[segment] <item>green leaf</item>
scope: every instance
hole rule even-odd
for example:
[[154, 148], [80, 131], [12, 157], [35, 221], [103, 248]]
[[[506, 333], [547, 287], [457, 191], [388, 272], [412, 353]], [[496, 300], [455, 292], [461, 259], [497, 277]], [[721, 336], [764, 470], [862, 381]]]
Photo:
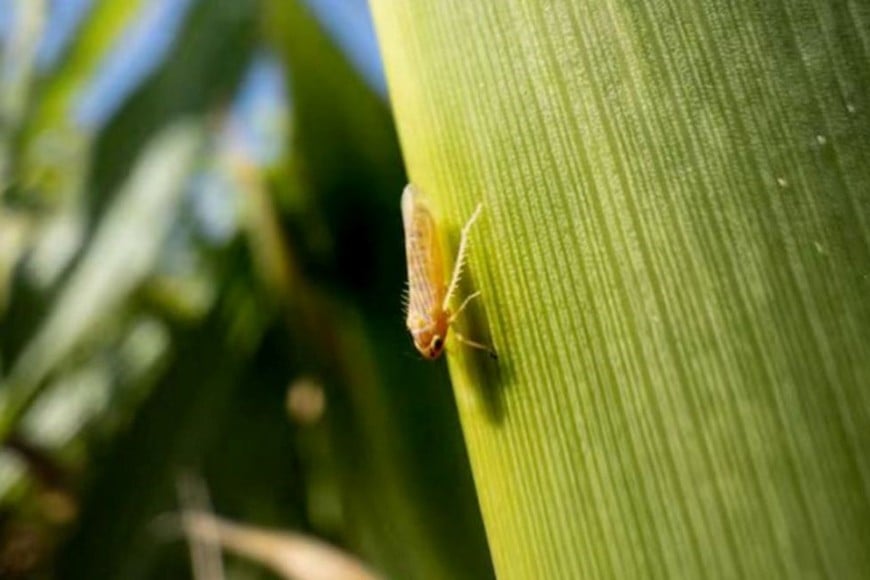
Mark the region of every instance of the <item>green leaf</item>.
[[484, 201], [485, 211], [471, 235], [469, 288], [483, 291], [482, 305], [463, 334], [491, 341], [501, 354], [497, 365], [457, 346], [450, 353], [451, 372], [498, 577], [860, 577], [870, 575], [870, 460], [865, 452], [870, 436], [870, 164], [870, 71], [867, 45], [870, 12], [856, 4], [803, 0], [737, 3], [508, 0], [496, 3], [372, 0], [403, 151], [412, 180], [435, 200], [445, 232], [457, 232], [476, 204]]

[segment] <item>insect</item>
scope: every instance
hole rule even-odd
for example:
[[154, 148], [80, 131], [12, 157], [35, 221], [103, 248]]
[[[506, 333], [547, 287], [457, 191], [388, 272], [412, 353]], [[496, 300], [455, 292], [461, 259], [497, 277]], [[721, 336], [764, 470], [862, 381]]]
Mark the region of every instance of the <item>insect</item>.
[[[424, 358], [431, 360], [438, 358], [443, 351], [448, 331], [458, 316], [473, 299], [479, 296], [479, 291], [468, 296], [455, 311], [451, 311], [449, 304], [457, 288], [466, 256], [469, 230], [482, 211], [482, 204], [478, 205], [462, 229], [458, 251], [449, 284], [445, 285], [442, 249], [434, 218], [426, 202], [425, 198], [413, 184], [408, 184], [404, 190], [401, 203], [405, 240], [408, 275], [407, 315], [406, 322], [416, 348]], [[471, 347], [486, 351], [495, 359], [496, 352], [487, 346], [466, 338], [454, 330], [453, 334], [459, 342]]]

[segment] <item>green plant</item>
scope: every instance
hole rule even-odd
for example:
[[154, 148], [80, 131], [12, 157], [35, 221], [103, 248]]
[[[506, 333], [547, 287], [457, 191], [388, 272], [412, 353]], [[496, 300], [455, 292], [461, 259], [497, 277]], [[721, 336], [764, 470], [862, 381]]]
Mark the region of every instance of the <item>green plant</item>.
[[870, 574], [870, 462], [864, 451], [870, 438], [870, 164], [870, 73], [867, 44], [870, 14], [856, 3], [801, 0], [737, 3], [509, 0], [498, 2], [372, 0], [394, 111], [410, 179], [436, 201], [446, 230], [455, 232], [480, 200], [486, 208], [471, 242], [469, 287], [484, 293], [474, 337], [488, 330], [501, 358], [497, 365], [461, 348], [450, 353], [450, 368], [496, 570], [500, 578], [647, 577], [863, 577]]

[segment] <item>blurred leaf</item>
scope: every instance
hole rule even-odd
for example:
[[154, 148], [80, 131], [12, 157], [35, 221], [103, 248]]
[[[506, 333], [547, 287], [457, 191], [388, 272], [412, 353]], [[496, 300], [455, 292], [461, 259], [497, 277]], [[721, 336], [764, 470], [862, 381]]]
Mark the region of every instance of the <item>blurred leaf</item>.
[[[244, 337], [227, 331], [237, 307], [225, 294], [219, 306], [203, 321], [191, 329], [177, 329], [174, 335], [174, 349], [166, 370], [131, 422], [98, 458], [85, 498], [80, 521], [56, 563], [56, 573], [63, 578], [121, 578], [130, 579], [152, 577], [165, 540], [153, 533], [153, 519], [173, 505], [173, 482], [178, 474], [196, 468], [204, 453], [220, 436], [236, 392], [244, 385], [244, 374], [252, 354], [260, 343], [262, 331]], [[243, 263], [225, 272], [227, 285], [245, 271]]]
[[115, 315], [122, 303], [145, 278], [153, 266], [158, 252], [172, 222], [172, 216], [201, 145], [201, 128], [192, 123], [173, 126], [157, 137], [145, 152], [125, 188], [98, 228], [89, 250], [64, 288], [47, 320], [19, 357], [11, 371], [2, 395], [3, 416], [0, 425], [0, 439], [5, 438], [24, 407], [51, 371], [94, 330], [110, 316]]
[[11, 24], [8, 34], [0, 45], [0, 89], [0, 118], [2, 122], [0, 126], [0, 194], [5, 194], [5, 190], [8, 186], [11, 149], [16, 132], [23, 120], [23, 116], [26, 111], [34, 77], [36, 56], [45, 21], [45, 2], [41, 0], [18, 0], [8, 2], [5, 8], [10, 11], [9, 19]]
[[403, 149], [412, 180], [432, 197], [447, 237], [454, 235], [480, 201], [486, 210], [472, 233], [468, 289], [482, 290], [483, 302], [461, 325], [464, 334], [487, 341], [487, 318], [501, 359], [496, 366], [457, 345], [450, 353], [450, 367], [496, 569], [503, 578], [750, 577], [867, 577], [870, 571], [866, 540], [870, 535], [870, 461], [865, 451], [870, 427], [870, 228], [870, 72], [866, 53], [870, 14], [853, 3], [795, 0], [774, 3], [505, 1], [496, 3], [372, 0]]
[[313, 537], [295, 533], [265, 529], [233, 523], [201, 512], [186, 512], [182, 517], [184, 527], [189, 538], [193, 541], [216, 543], [226, 549], [252, 559], [272, 569], [282, 577], [293, 580], [374, 580], [378, 577], [362, 563], [351, 556]]
[[193, 115], [213, 115], [218, 121], [223, 106], [231, 98], [250, 59], [256, 40], [257, 0], [211, 0], [197, 2], [189, 15], [170, 56], [163, 65], [129, 100], [99, 135], [94, 153], [95, 162], [92, 173], [92, 188], [87, 207], [91, 216], [96, 218], [103, 211], [146, 140], [170, 122]]
[[302, 176], [311, 189], [337, 203], [348, 203], [353, 197], [340, 194], [358, 187], [370, 188], [378, 201], [393, 197], [382, 187], [402, 179], [402, 169], [394, 132], [386, 106], [366, 85], [324, 33], [310, 14], [296, 0], [287, 2], [271, 0], [265, 3], [265, 30], [277, 45], [288, 67], [294, 112], [294, 134], [298, 147], [295, 151], [303, 161]]
[[32, 139], [45, 130], [69, 127], [72, 121], [72, 107], [74, 100], [92, 78], [111, 48], [120, 41], [124, 32], [143, 5], [143, 0], [132, 0], [125, 2], [115, 2], [111, 0], [95, 0], [88, 13], [70, 48], [66, 51], [61, 63], [43, 82], [39, 92], [40, 97], [39, 106], [30, 116], [29, 131]]

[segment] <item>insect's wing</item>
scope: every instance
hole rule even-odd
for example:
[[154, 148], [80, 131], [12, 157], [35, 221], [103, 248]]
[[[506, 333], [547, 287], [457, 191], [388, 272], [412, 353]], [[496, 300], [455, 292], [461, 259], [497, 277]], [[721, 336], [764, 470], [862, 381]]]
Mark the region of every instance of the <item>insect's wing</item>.
[[408, 271], [409, 297], [408, 309], [409, 321], [414, 314], [429, 318], [435, 309], [440, 307], [444, 292], [444, 266], [441, 247], [435, 221], [424, 197], [413, 184], [409, 184], [404, 191], [401, 200]]

